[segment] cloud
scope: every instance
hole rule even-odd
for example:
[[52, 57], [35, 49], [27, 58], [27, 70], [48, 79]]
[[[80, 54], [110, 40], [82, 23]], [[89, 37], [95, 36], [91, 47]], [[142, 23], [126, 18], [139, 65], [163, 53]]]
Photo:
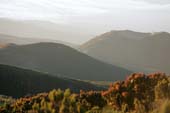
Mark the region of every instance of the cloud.
[[162, 29], [166, 28], [166, 29], [170, 30], [169, 22], [170, 24], [170, 0], [0, 0], [0, 17], [4, 17], [18, 19], [28, 19], [35, 20], [33, 19], [52, 21], [57, 23], [63, 23], [75, 25], [81, 25], [82, 27], [86, 26], [87, 29], [92, 28], [92, 26], [95, 30], [101, 28], [101, 32], [104, 28], [113, 29], [115, 27], [127, 29], [131, 28], [139, 30], [148, 29], [152, 30], [157, 29]]
[[95, 14], [104, 12], [105, 11], [101, 9], [96, 7], [91, 6], [91, 4], [89, 4], [83, 0], [76, 1], [70, 0], [32, 0], [8, 0], [8, 2], [4, 0], [3, 0], [1, 1], [0, 2], [0, 13], [1, 17], [4, 16], [14, 17], [16, 16], [25, 18], [29, 18], [44, 17], [44, 18], [51, 17], [59, 18], [64, 17], [76, 15], [84, 15]]
[[[41, 18], [39, 19], [46, 18], [52, 18], [61, 19], [68, 18], [72, 16], [80, 16], [101, 14], [109, 12], [113, 12], [116, 10], [157, 10], [168, 9], [170, 5], [164, 5], [164, 6], [157, 4], [151, 4], [143, 1], [147, 1], [145, 0], [137, 0], [139, 1], [133, 0], [125, 0], [127, 1], [121, 0], [1, 0], [0, 3], [0, 15], [1, 17], [6, 16], [14, 18], [23, 18], [27, 19], [32, 18]], [[157, 0], [155, 0], [156, 3], [156, 1], [162, 3], [161, 1]], [[165, 0], [164, 0], [164, 2], [170, 2]], [[150, 1], [154, 1], [154, 0], [150, 0]]]
[[137, 0], [139, 1], [143, 1], [156, 4], [170, 4], [170, 0]]

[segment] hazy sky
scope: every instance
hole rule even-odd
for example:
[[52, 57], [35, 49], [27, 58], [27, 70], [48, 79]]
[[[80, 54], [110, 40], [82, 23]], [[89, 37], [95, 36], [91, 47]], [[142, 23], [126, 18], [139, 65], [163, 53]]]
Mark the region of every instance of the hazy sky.
[[40, 20], [46, 20], [58, 23], [65, 24], [69, 24], [81, 27], [82, 28], [89, 28], [92, 32], [97, 33], [115, 29], [129, 29], [139, 31], [150, 31], [148, 32], [157, 31], [166, 31], [170, 32], [170, 0], [0, 0], [0, 17], [4, 17], [16, 19], [28, 19], [35, 20], [33, 19]]

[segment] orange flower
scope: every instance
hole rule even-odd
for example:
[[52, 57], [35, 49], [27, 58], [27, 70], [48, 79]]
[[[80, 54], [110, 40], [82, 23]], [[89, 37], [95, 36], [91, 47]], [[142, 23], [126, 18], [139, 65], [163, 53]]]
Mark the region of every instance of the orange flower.
[[130, 95], [129, 94], [128, 92], [122, 92], [121, 96], [122, 95], [125, 99], [126, 98]]

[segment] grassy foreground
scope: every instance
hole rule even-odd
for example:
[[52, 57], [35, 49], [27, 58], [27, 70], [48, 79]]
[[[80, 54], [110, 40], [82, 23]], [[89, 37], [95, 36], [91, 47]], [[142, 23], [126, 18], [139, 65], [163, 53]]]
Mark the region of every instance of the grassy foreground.
[[170, 77], [163, 73], [156, 73], [147, 75], [140, 73], [135, 73], [129, 76], [128, 76], [126, 80], [122, 81], [118, 81], [114, 83], [109, 86], [108, 90], [104, 91], [90, 91], [86, 92], [81, 90], [79, 94], [71, 93], [70, 89], [63, 91], [59, 89], [57, 90], [53, 90], [48, 93], [43, 93], [28, 97], [21, 98], [16, 100], [12, 102], [5, 102], [0, 108], [0, 113], [20, 113], [24, 112], [29, 113], [170, 113]]

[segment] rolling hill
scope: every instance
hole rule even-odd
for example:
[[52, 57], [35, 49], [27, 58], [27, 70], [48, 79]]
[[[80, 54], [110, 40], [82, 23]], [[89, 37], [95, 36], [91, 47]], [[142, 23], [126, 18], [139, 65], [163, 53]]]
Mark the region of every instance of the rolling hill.
[[[75, 43], [77, 44], [82, 42], [82, 39], [86, 39], [84, 38], [89, 37], [95, 36], [95, 35], [94, 31], [87, 30], [86, 30], [87, 28], [83, 28], [80, 26], [76, 24], [67, 24], [57, 23], [49, 21], [37, 20], [19, 20], [4, 18], [0, 18], [0, 34], [4, 34], [12, 36], [20, 37], [25, 38], [33, 38], [48, 39], [52, 39], [66, 42]], [[87, 32], [84, 32], [85, 30]], [[75, 41], [73, 40], [76, 39]]]
[[74, 92], [78, 92], [83, 89], [84, 90], [100, 90], [104, 88], [93, 85], [89, 83], [71, 79], [51, 76], [50, 75], [39, 72], [36, 72], [31, 70], [23, 69], [11, 66], [4, 65], [0, 64], [0, 94], [16, 97], [21, 97], [26, 95], [33, 94], [50, 91], [50, 90], [59, 88], [64, 90], [65, 89], [69, 88], [73, 90]]
[[7, 34], [0, 33], [0, 48], [7, 47], [9, 45], [14, 44], [19, 45], [23, 45], [35, 43], [44, 42], [51, 42], [60, 43], [74, 48], [78, 48], [78, 45], [77, 45], [70, 43], [62, 41], [55, 40], [43, 38], [36, 38], [28, 37], [30, 38], [26, 37], [23, 37], [15, 36]]
[[48, 73], [55, 76], [55, 75], [59, 76], [72, 78], [86, 80], [122, 80], [126, 75], [131, 73], [131, 71], [115, 66], [108, 64], [104, 63], [86, 55], [77, 51], [77, 50], [71, 48], [62, 44], [52, 43], [36, 43], [38, 44], [34, 44], [19, 46], [5, 48], [0, 50], [0, 63], [29, 69], [43, 72]]
[[169, 57], [170, 59], [170, 51], [169, 53], [170, 47], [170, 34], [166, 32], [150, 33], [143, 33], [126, 30], [122, 30], [124, 31], [111, 31], [103, 34], [89, 41], [81, 46], [81, 51], [82, 51], [90, 56], [91, 56], [107, 63], [114, 64], [133, 71], [148, 72], [162, 71], [163, 72], [170, 73], [170, 62]]

